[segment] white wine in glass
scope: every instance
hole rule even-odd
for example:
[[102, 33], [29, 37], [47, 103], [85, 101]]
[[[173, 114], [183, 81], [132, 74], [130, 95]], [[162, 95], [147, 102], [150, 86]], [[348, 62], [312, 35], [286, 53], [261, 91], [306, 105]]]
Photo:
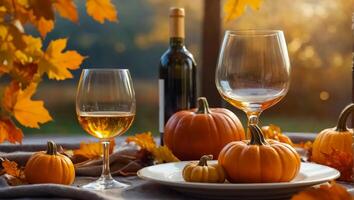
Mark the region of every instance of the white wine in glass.
[[95, 137], [101, 140], [103, 147], [103, 165], [101, 177], [96, 181], [83, 186], [83, 188], [99, 190], [128, 187], [128, 185], [119, 182], [113, 179], [110, 173], [109, 162], [109, 143], [111, 138], [121, 135], [127, 131], [133, 122], [135, 115], [135, 95], [129, 71], [126, 69], [84, 69], [82, 72], [78, 88], [76, 100], [76, 110], [79, 123], [86, 132]]
[[127, 131], [134, 119], [135, 115], [131, 113], [127, 112], [112, 112], [84, 112], [79, 114], [78, 119], [83, 129], [88, 133], [93, 136], [97, 138], [103, 139], [118, 136], [122, 134]]
[[242, 30], [238, 31], [226, 31], [220, 52], [218, 64], [215, 77], [216, 86], [219, 92], [224, 99], [234, 106], [244, 111], [248, 117], [248, 124], [257, 124], [259, 116], [261, 112], [279, 102], [286, 94], [289, 88], [290, 82], [290, 64], [285, 39], [282, 31], [278, 30]]

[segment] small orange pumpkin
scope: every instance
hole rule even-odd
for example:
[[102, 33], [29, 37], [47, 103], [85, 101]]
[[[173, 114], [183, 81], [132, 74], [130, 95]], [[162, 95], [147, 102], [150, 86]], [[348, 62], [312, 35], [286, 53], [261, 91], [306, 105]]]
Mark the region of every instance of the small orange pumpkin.
[[71, 160], [67, 157], [57, 152], [56, 144], [52, 141], [48, 141], [47, 146], [47, 152], [38, 152], [32, 155], [26, 164], [24, 172], [26, 177], [26, 180], [30, 183], [34, 184], [41, 183], [52, 183], [69, 185], [73, 183], [75, 178], [75, 171], [74, 166]]
[[228, 110], [223, 108], [209, 108], [208, 103], [205, 97], [200, 97], [198, 100], [198, 108], [196, 109], [179, 111], [170, 118], [167, 123], [164, 130], [164, 144], [172, 151], [175, 156], [181, 160], [198, 160], [201, 156], [210, 154], [216, 157], [218, 157], [220, 150], [228, 143], [232, 141], [241, 140], [245, 138], [244, 130], [240, 121], [235, 114]]
[[352, 112], [354, 108], [354, 104], [351, 104], [344, 108], [339, 117], [338, 121], [337, 126], [333, 128], [329, 128], [322, 131], [318, 134], [313, 144], [311, 159], [311, 161], [321, 164], [326, 164], [326, 160], [325, 156], [330, 154], [334, 149], [345, 153], [352, 154], [353, 134], [353, 130], [347, 128], [346, 123], [348, 117]]
[[290, 181], [298, 174], [300, 167], [300, 158], [295, 149], [288, 144], [269, 139], [265, 140], [261, 130], [257, 125], [250, 125], [249, 129], [251, 136], [251, 140], [248, 140], [232, 142], [225, 146], [220, 153], [218, 160], [219, 164], [224, 168], [227, 180], [234, 183], [240, 182], [247, 183], [279, 182], [285, 182]]

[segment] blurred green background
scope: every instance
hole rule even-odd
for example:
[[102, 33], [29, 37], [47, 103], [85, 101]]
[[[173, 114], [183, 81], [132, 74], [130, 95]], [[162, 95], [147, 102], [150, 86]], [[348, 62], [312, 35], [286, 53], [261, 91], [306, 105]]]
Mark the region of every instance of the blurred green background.
[[[262, 114], [260, 120], [262, 125], [273, 123], [279, 125], [284, 131], [317, 132], [324, 128], [334, 126], [341, 109], [351, 101], [351, 87], [352, 35], [351, 28], [352, 2], [347, 0], [264, 0], [259, 11], [253, 12], [249, 10], [240, 18], [232, 22], [223, 24], [223, 30], [230, 29], [282, 29], [285, 33], [292, 66], [292, 79], [291, 88], [287, 96], [279, 103]], [[137, 115], [133, 125], [128, 134], [146, 131], [151, 131], [158, 135], [158, 67], [159, 57], [168, 47], [168, 11], [170, 6], [180, 6], [186, 8], [186, 43], [189, 50], [195, 55], [199, 68], [201, 68], [200, 56], [203, 3], [208, 0], [136, 0], [132, 1], [122, 0], [114, 0], [119, 16], [119, 23], [111, 23], [99, 24], [86, 15], [83, 2], [77, 1], [80, 12], [80, 24], [74, 24], [57, 16], [56, 28], [47, 36], [46, 41], [58, 38], [69, 37], [68, 49], [74, 49], [88, 57], [81, 68], [116, 67], [130, 69], [133, 78], [137, 99]], [[74, 79], [59, 82], [46, 80], [39, 86], [36, 98], [43, 99], [55, 121], [42, 125], [40, 129], [24, 129], [25, 135], [47, 134], [60, 135], [85, 134], [77, 122], [75, 111], [75, 97], [76, 87], [81, 70], [76, 70]], [[245, 115], [224, 102], [225, 107], [233, 109], [245, 124]], [[33, 34], [39, 35], [33, 30]]]

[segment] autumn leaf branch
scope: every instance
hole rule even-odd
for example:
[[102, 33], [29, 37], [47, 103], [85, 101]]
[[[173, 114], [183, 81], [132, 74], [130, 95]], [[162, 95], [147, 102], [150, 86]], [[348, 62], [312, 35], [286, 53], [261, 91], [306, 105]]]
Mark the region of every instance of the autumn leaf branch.
[[[44, 106], [44, 102], [40, 100], [33, 100], [32, 97], [35, 93], [43, 75], [46, 74], [49, 79], [60, 80], [68, 79], [73, 77], [71, 71], [78, 69], [83, 61], [86, 57], [73, 50], [65, 50], [67, 45], [67, 38], [62, 38], [51, 41], [46, 49], [44, 49], [42, 43], [47, 34], [54, 29], [55, 23], [55, 12], [58, 12], [60, 16], [73, 22], [77, 23], [79, 19], [76, 5], [74, 0], [53, 0], [49, 1], [37, 0], [3, 0], [0, 6], [0, 78], [6, 77], [10, 77], [11, 81], [3, 88], [3, 92], [0, 101], [0, 143], [6, 141], [13, 143], [22, 143], [23, 131], [15, 124], [14, 119], [23, 126], [33, 128], [39, 128], [41, 124], [53, 120], [48, 111]], [[110, 0], [86, 0], [87, 14], [100, 23], [107, 21], [114, 22], [118, 20], [115, 7]], [[35, 37], [26, 33], [23, 27], [26, 24], [31, 24], [37, 29], [42, 37]]]

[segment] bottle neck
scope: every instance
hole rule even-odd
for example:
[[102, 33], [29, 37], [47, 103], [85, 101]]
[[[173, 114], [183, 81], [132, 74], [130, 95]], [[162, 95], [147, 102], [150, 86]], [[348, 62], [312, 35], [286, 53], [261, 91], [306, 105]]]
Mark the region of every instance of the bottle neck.
[[175, 49], [183, 48], [184, 46], [184, 38], [180, 37], [171, 37], [170, 40], [170, 48]]
[[170, 41], [170, 47], [173, 48], [183, 47], [184, 46], [185, 30], [184, 11], [184, 9], [182, 8], [173, 8], [170, 10], [169, 21]]

